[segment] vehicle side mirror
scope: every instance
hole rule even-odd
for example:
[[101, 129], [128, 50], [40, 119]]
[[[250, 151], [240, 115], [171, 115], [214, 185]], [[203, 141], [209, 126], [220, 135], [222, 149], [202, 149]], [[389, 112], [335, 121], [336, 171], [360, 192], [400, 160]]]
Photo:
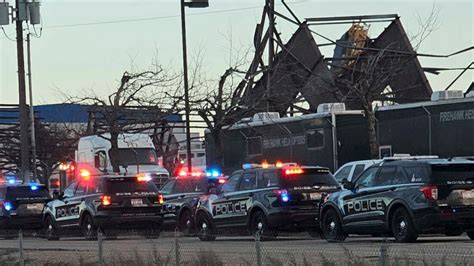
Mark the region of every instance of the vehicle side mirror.
[[345, 177], [342, 181], [342, 184], [344, 188], [349, 190], [353, 190], [355, 186], [354, 187], [354, 183], [353, 183], [346, 178]]

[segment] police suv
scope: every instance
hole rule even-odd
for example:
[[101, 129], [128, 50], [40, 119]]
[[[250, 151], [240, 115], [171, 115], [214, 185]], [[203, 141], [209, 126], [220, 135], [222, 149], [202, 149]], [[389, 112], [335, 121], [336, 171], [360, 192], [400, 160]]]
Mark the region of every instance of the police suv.
[[132, 176], [92, 176], [88, 173], [81, 172], [81, 177], [69, 185], [61, 195], [55, 197], [56, 199], [48, 204], [44, 213], [44, 226], [47, 240], [56, 240], [67, 230], [79, 230], [88, 241], [96, 238], [98, 229], [102, 230], [108, 238], [115, 238], [121, 229], [143, 229], [147, 237], [157, 237], [159, 233], [159, 228], [163, 220], [162, 213], [163, 198], [149, 176], [144, 175]]
[[42, 229], [42, 215], [44, 207], [51, 198], [47, 189], [44, 185], [36, 184], [24, 184], [16, 182], [14, 179], [8, 179], [0, 184], [0, 230], [3, 231], [0, 235], [5, 235], [8, 239], [12, 234], [7, 230], [20, 229]]
[[241, 230], [253, 234], [259, 233], [262, 239], [271, 239], [277, 237], [279, 230], [298, 228], [297, 229], [319, 235], [318, 214], [320, 201], [328, 193], [334, 192], [340, 188], [337, 182], [327, 168], [278, 163], [274, 165], [262, 164], [263, 165], [248, 164], [244, 165], [244, 169], [233, 173], [217, 192], [202, 196], [199, 200], [196, 208], [195, 221], [196, 229], [200, 240], [205, 241], [215, 240], [217, 231], [225, 229]]
[[217, 170], [210, 170], [205, 173], [200, 171], [196, 171], [189, 173], [183, 170], [178, 172], [178, 176], [170, 179], [164, 184], [160, 191], [163, 194], [165, 201], [163, 208], [164, 218], [163, 228], [173, 230], [176, 228], [187, 235], [194, 234], [194, 212], [198, 198], [204, 194], [208, 193], [210, 188], [216, 187], [225, 182], [226, 178]]
[[470, 238], [474, 239], [474, 162], [466, 160], [439, 159], [427, 156], [407, 158], [386, 158], [380, 163], [369, 168], [352, 182], [345, 182], [345, 190], [333, 193], [326, 198], [321, 210], [321, 223], [323, 234], [328, 241], [343, 241], [348, 234], [386, 234], [393, 235], [398, 242], [415, 242], [419, 234], [430, 233], [440, 233], [448, 235], [460, 235], [466, 231]]

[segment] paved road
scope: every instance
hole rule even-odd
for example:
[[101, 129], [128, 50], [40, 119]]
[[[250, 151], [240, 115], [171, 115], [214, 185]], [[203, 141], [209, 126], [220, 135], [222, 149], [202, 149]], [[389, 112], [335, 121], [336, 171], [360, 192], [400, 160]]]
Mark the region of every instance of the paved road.
[[[394, 260], [408, 260], [423, 263], [436, 264], [445, 261], [456, 264], [474, 265], [474, 243], [467, 236], [453, 237], [421, 237], [415, 244], [401, 244], [395, 243], [390, 239], [358, 237], [351, 237], [342, 243], [328, 243], [324, 240], [318, 239], [312, 239], [303, 235], [297, 235], [297, 237], [283, 236], [274, 241], [260, 243], [262, 258], [271, 264], [276, 263], [270, 259], [276, 259], [287, 264], [295, 261], [302, 264], [304, 258], [320, 264], [326, 261], [334, 261], [341, 262], [358, 260], [366, 264], [380, 259], [380, 251], [382, 246], [387, 247], [387, 258]], [[201, 242], [196, 238], [187, 237], [179, 239], [180, 255], [183, 261], [189, 261], [198, 260], [199, 254], [210, 251], [214, 252], [212, 256], [220, 256], [222, 260], [228, 264], [255, 264], [257, 256], [255, 241], [250, 237], [221, 237], [213, 242]], [[41, 258], [44, 263], [52, 261], [43, 260], [45, 257], [68, 263], [78, 263], [78, 255], [83, 259], [93, 261], [97, 258], [98, 250], [98, 243], [94, 241], [86, 241], [79, 238], [70, 238], [57, 241], [48, 241], [43, 239], [26, 237], [23, 243], [26, 256], [34, 261]], [[154, 252], [162, 257], [168, 257], [174, 259], [175, 253], [174, 248], [176, 243], [173, 237], [164, 235], [158, 239], [152, 240], [131, 236], [121, 237], [117, 240], [103, 241], [103, 253], [106, 260], [136, 256], [151, 257]], [[0, 250], [10, 249], [18, 250], [18, 240], [0, 240]]]

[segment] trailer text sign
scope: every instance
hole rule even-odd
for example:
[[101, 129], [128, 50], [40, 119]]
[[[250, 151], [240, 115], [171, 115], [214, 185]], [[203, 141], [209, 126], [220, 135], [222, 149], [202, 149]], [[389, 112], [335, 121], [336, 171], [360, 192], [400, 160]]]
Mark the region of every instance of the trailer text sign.
[[474, 120], [474, 109], [468, 109], [466, 110], [461, 110], [444, 112], [440, 112], [440, 122], [462, 121], [469, 120]]
[[264, 139], [263, 142], [263, 148], [266, 149], [284, 147], [292, 146], [297, 145], [303, 145], [306, 143], [306, 139], [304, 135], [300, 135], [302, 136], [285, 137], [276, 138]]

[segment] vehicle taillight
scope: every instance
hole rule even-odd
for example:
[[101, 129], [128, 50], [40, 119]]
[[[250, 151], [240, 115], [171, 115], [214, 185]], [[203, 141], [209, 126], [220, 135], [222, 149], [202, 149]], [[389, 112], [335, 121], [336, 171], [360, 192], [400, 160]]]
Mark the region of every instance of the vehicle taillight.
[[105, 195], [101, 196], [101, 204], [104, 206], [108, 206], [112, 204], [112, 201], [111, 196], [110, 196]]
[[161, 194], [159, 194], [158, 197], [158, 203], [160, 204], [164, 204], [165, 200], [163, 195]]
[[422, 186], [424, 187], [420, 187], [420, 191], [424, 194], [425, 198], [429, 200], [437, 200], [438, 198], [438, 188], [435, 186]]
[[227, 181], [224, 179], [218, 179], [218, 183], [221, 184], [223, 184]]
[[286, 202], [287, 202], [291, 199], [290, 198], [288, 191], [285, 189], [282, 189], [278, 190], [273, 190], [273, 193], [278, 196], [281, 200], [281, 201]]

